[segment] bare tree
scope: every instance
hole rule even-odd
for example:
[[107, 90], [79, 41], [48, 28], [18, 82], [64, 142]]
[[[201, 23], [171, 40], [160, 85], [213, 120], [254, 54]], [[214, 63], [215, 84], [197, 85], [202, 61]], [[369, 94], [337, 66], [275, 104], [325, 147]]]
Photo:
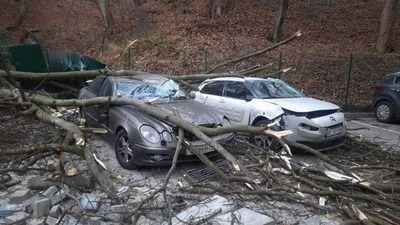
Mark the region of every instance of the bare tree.
[[281, 37], [282, 30], [282, 26], [284, 22], [284, 17], [285, 19], [286, 14], [289, 4], [289, 0], [281, 0], [280, 3], [279, 10], [276, 18], [276, 22], [274, 27], [273, 29], [273, 33], [271, 36], [271, 40], [275, 43], [280, 41]]
[[377, 51], [380, 53], [390, 52], [394, 50], [393, 45], [393, 32], [395, 20], [397, 6], [399, 1], [397, 0], [386, 0], [382, 11], [381, 21], [378, 40], [377, 45]]
[[212, 0], [211, 3], [211, 16], [220, 16], [226, 12], [226, 9], [228, 5], [229, 1], [230, 0]]

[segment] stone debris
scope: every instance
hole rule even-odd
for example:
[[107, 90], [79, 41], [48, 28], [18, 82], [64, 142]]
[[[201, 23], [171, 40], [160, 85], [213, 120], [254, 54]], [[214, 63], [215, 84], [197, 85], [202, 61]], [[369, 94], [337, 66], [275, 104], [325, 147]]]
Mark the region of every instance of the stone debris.
[[86, 193], [81, 196], [81, 204], [83, 208], [83, 209], [92, 211], [96, 211], [99, 207], [100, 205], [101, 197], [94, 194], [88, 194]]
[[41, 217], [43, 218], [37, 218], [31, 219], [27, 221], [26, 220], [26, 225], [46, 225], [45, 221], [46, 223], [46, 221], [45, 217]]
[[30, 218], [30, 214], [26, 213], [21, 211], [22, 212], [19, 212], [15, 213], [10, 216], [6, 217], [4, 220], [5, 224], [25, 224], [28, 219]]
[[[245, 208], [238, 209], [236, 205], [227, 199], [219, 195], [215, 195], [183, 211], [172, 218], [172, 225], [180, 225], [205, 222], [209, 220], [212, 225], [228, 225], [232, 224], [237, 225], [241, 224], [256, 225], [275, 225], [276, 221], [268, 216], [261, 214], [249, 209]], [[168, 224], [168, 221], [163, 224]]]
[[48, 215], [50, 211], [51, 203], [51, 202], [48, 198], [44, 198], [33, 202], [32, 206], [33, 210], [32, 213], [32, 217], [37, 218]]
[[21, 189], [23, 190], [18, 190], [16, 191], [9, 197], [10, 203], [22, 203], [26, 200], [33, 196], [36, 193], [29, 189]]
[[[139, 215], [135, 215], [130, 218], [125, 218], [161, 185], [169, 168], [146, 169], [131, 171], [121, 169], [115, 158], [106, 157], [107, 168], [117, 168], [112, 170], [113, 176], [118, 177], [121, 186], [115, 191], [118, 201], [111, 200], [104, 192], [88, 188], [92, 179], [83, 175], [65, 179], [69, 182], [61, 182], [45, 181], [49, 176], [38, 172], [24, 177], [24, 182], [4, 192], [0, 192], [0, 225], [7, 224], [17, 225], [21, 224], [36, 225], [78, 225], [82, 224], [97, 225], [118, 225], [122, 223], [127, 224], [152, 225], [168, 224], [167, 217], [167, 206], [163, 193], [156, 194], [154, 198], [147, 200]], [[216, 195], [179, 193], [179, 188], [187, 185], [179, 171], [196, 168], [191, 164], [180, 164], [167, 186], [168, 190], [166, 197], [170, 200], [172, 212], [172, 225], [194, 224], [227, 225], [233, 224], [260, 225], [293, 224], [297, 222], [301, 225], [338, 225], [343, 221], [322, 215], [314, 215], [305, 207], [291, 203], [286, 204], [275, 201], [271, 202], [267, 200], [260, 203], [253, 200], [247, 201], [245, 197], [237, 198], [233, 196], [228, 198]], [[98, 147], [97, 151], [107, 150], [108, 155], [110, 147]], [[68, 184], [71, 188], [61, 189], [60, 185]], [[197, 168], [203, 168], [201, 164]], [[99, 154], [101, 158], [105, 155]]]
[[230, 213], [228, 213], [218, 216], [211, 220], [211, 224], [214, 225], [238, 225], [242, 224], [261, 225], [275, 225], [276, 223], [277, 222], [273, 219], [267, 216], [246, 208], [242, 208], [240, 209]]
[[4, 217], [3, 218], [13, 214], [14, 213], [21, 211], [24, 206], [23, 204], [6, 204], [4, 205], [0, 205], [0, 218]]

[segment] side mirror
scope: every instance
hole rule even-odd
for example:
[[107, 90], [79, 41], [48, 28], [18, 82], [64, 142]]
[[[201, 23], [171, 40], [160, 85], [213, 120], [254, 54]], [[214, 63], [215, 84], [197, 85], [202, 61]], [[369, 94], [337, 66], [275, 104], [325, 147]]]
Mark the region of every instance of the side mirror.
[[196, 97], [196, 93], [193, 91], [192, 90], [189, 94], [190, 98], [195, 99]]
[[253, 99], [255, 98], [251, 95], [247, 95], [244, 100], [246, 100], [248, 102], [252, 100]]

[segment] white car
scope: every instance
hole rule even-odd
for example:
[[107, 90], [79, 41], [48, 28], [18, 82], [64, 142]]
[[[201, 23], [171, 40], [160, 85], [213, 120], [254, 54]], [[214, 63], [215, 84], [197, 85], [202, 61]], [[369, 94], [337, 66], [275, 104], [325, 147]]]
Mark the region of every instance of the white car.
[[[288, 140], [294, 143], [301, 143], [319, 150], [326, 150], [338, 147], [344, 144], [344, 137], [346, 133], [346, 123], [343, 112], [340, 107], [334, 104], [327, 102], [304, 96], [304, 94], [279, 79], [269, 78], [261, 78], [237, 76], [224, 77], [205, 80], [199, 87], [199, 91], [191, 93], [197, 101], [210, 106], [225, 114], [232, 124], [238, 124], [258, 126], [264, 126], [272, 122], [278, 122], [274, 128], [278, 130], [286, 129], [293, 131], [293, 134], [286, 136]], [[266, 148], [274, 148], [276, 143], [271, 139], [269, 139], [264, 136], [257, 136], [252, 140], [256, 145]]]

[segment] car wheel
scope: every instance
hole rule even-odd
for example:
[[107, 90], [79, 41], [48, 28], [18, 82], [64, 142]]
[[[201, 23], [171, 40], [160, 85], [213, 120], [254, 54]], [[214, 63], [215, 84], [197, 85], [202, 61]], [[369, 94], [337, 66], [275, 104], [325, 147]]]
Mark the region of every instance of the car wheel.
[[[273, 150], [277, 149], [279, 145], [277, 140], [275, 138], [264, 135], [254, 135], [252, 138], [252, 143], [257, 146], [266, 150]], [[260, 127], [267, 127], [270, 122], [268, 120], [264, 120], [264, 119], [259, 121], [253, 126]], [[270, 129], [277, 130], [273, 128], [275, 127], [271, 127], [272, 128]]]
[[388, 123], [393, 122], [394, 118], [394, 108], [392, 103], [388, 101], [382, 101], [378, 103], [375, 108], [374, 113], [378, 121], [381, 122]]
[[133, 163], [134, 155], [134, 151], [131, 146], [133, 146], [131, 144], [127, 133], [126, 130], [122, 130], [120, 131], [119, 131], [116, 137], [115, 146], [115, 151], [116, 157], [119, 163], [123, 168], [131, 170], [137, 168], [137, 165]]

